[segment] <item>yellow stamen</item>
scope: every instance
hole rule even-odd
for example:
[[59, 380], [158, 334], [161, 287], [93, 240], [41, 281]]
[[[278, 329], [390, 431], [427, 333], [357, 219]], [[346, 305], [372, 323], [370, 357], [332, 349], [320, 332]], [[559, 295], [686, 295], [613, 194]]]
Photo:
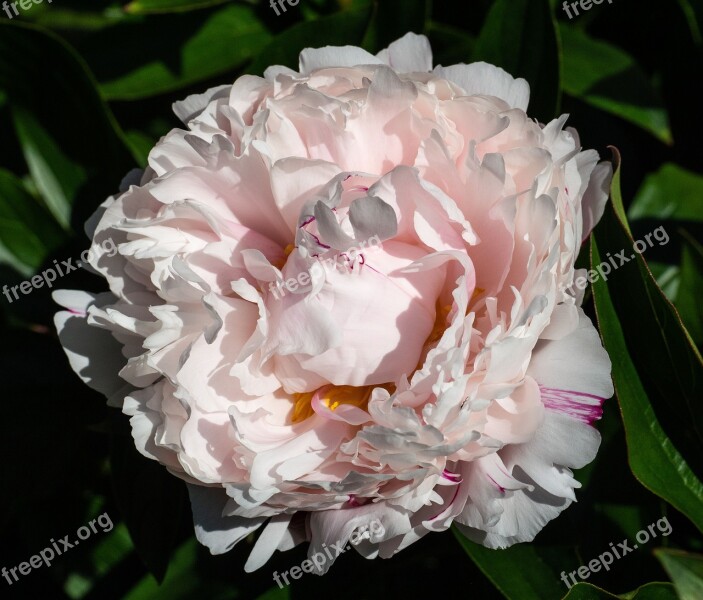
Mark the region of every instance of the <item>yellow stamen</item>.
[[485, 289], [478, 287], [476, 287], [469, 302], [469, 306], [471, 306], [485, 291]]
[[294, 251], [296, 247], [292, 244], [288, 244], [283, 251], [284, 255], [282, 258], [271, 262], [271, 264], [278, 268], [279, 270], [283, 269], [286, 263], [287, 257]]
[[447, 319], [452, 307], [451, 305], [441, 306], [437, 305], [435, 323], [431, 332], [427, 340], [427, 343], [433, 343], [437, 341], [441, 338], [447, 327]]
[[356, 387], [350, 386], [332, 387], [323, 394], [322, 401], [330, 410], [334, 411], [341, 405], [350, 405], [365, 409], [367, 408], [371, 393], [374, 388], [373, 386]]
[[[384, 388], [392, 394], [395, 389], [395, 385], [391, 384], [387, 384], [380, 386], [363, 386], [359, 387], [349, 386], [330, 386], [321, 395], [321, 400], [332, 412], [342, 405], [351, 405], [366, 410], [372, 393], [375, 388], [380, 387]], [[292, 423], [298, 423], [303, 421], [315, 414], [311, 404], [314, 395], [319, 392], [317, 390], [313, 392], [299, 393], [293, 394], [295, 401], [292, 418]]]
[[305, 420], [314, 414], [311, 404], [312, 397], [314, 396], [315, 392], [307, 392], [305, 393], [299, 393], [293, 394], [295, 401], [292, 418], [293, 423], [298, 423]]

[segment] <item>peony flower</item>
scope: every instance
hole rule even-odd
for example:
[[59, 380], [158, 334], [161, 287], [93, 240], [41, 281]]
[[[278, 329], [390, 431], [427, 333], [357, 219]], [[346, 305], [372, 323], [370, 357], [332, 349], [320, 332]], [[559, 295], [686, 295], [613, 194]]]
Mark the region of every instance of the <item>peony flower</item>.
[[582, 151], [576, 131], [564, 128], [566, 115], [543, 126], [527, 117], [529, 84], [485, 63], [433, 68], [428, 39], [410, 33], [376, 56], [351, 46], [303, 50], [298, 71], [278, 66], [176, 103], [173, 108], [186, 127], [169, 132], [151, 151], [146, 171], [128, 175], [119, 194], [107, 200], [86, 226], [95, 246], [111, 238], [120, 248], [116, 256], [97, 255], [91, 266], [110, 284], [106, 294], [62, 290], [54, 297], [66, 310], [55, 317], [61, 340], [75, 372], [129, 416], [137, 449], [188, 483], [197, 539], [219, 554], [261, 528], [245, 569], [260, 568], [274, 552], [308, 541], [310, 555], [356, 536], [354, 548], [365, 557], [390, 557], [423, 536], [456, 525], [466, 536], [494, 549], [529, 540], [575, 500], [573, 471], [593, 460], [601, 438], [593, 425], [613, 391], [608, 358], [573, 286], [578, 249], [604, 211], [612, 168], [592, 150]]

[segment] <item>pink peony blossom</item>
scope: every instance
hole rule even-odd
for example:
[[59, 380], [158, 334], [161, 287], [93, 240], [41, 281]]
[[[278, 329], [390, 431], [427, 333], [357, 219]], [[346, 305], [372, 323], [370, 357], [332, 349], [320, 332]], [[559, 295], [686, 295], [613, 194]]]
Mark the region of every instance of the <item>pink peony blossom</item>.
[[564, 128], [566, 115], [543, 126], [528, 118], [529, 84], [485, 63], [433, 68], [428, 39], [410, 33], [376, 56], [351, 46], [303, 50], [298, 72], [279, 66], [175, 103], [174, 109], [187, 128], [170, 131], [151, 151], [147, 171], [128, 175], [119, 194], [107, 200], [86, 226], [95, 245], [112, 238], [120, 252], [96, 258], [91, 266], [109, 282], [109, 293], [57, 292], [54, 299], [69, 310], [56, 314], [56, 324], [73, 369], [130, 417], [136, 448], [188, 482], [197, 538], [217, 554], [262, 528], [245, 569], [260, 568], [272, 554], [308, 540], [310, 554], [366, 531], [354, 548], [367, 558], [390, 556], [432, 531], [444, 531], [454, 522], [469, 537], [495, 549], [530, 540], [575, 499], [572, 470], [593, 461], [601, 438], [593, 425], [612, 390], [609, 360], [573, 286], [578, 250], [603, 212], [612, 168], [592, 150], [582, 151], [576, 131]]

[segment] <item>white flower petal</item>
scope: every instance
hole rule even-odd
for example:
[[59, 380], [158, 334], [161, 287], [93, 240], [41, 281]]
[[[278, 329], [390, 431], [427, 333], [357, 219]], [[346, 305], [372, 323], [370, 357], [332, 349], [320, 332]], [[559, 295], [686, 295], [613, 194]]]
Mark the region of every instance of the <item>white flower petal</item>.
[[188, 489], [194, 521], [196, 537], [200, 543], [208, 547], [213, 555], [223, 554], [230, 550], [238, 543], [261, 526], [266, 519], [262, 517], [257, 518], [223, 517], [222, 512], [228, 498], [222, 489], [199, 486], [188, 484]]
[[506, 102], [509, 107], [526, 111], [529, 103], [530, 89], [526, 80], [520, 78], [516, 79], [502, 69], [484, 62], [477, 62], [468, 65], [464, 64], [445, 67], [438, 67], [433, 71], [437, 76], [448, 79], [463, 89], [467, 95], [482, 95], [496, 97]]
[[366, 65], [383, 64], [383, 61], [362, 49], [354, 46], [327, 46], [322, 48], [316, 49], [309, 48], [302, 51], [300, 55], [300, 72], [306, 75], [320, 69], [334, 67], [353, 67], [361, 65]]
[[399, 73], [421, 72], [425, 73], [432, 70], [433, 62], [432, 50], [428, 38], [423, 35], [419, 35], [412, 33], [407, 33], [406, 35], [390, 44], [388, 48], [380, 52], [377, 57]]

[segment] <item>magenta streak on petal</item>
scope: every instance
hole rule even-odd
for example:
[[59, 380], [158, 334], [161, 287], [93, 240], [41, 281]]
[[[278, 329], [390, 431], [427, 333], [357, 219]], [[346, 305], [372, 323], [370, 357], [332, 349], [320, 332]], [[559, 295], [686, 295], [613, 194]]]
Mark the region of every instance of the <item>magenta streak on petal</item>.
[[460, 488], [461, 487], [457, 485], [453, 496], [450, 502], [444, 507], [442, 511], [438, 513], [434, 516], [427, 520], [429, 521], [433, 521], [448, 510], [454, 502], [458, 494]]
[[326, 249], [330, 249], [332, 247], [321, 242], [319, 238], [315, 235], [309, 232], [306, 232], [314, 238], [316, 243], [321, 247]]
[[451, 472], [446, 469], [444, 469], [442, 475], [445, 478], [455, 483], [459, 483], [463, 480], [462, 479], [461, 475]]
[[545, 408], [568, 415], [585, 423], [591, 425], [602, 417], [602, 405], [605, 399], [591, 394], [569, 390], [558, 389], [545, 387], [540, 385], [541, 398]]
[[86, 312], [80, 311], [73, 309], [70, 308], [66, 310], [68, 310], [71, 314], [84, 317], [86, 316]]
[[[315, 235], [308, 231], [305, 232], [312, 237], [313, 237], [318, 246], [326, 249], [330, 249], [331, 247], [321, 242], [318, 236]], [[304, 229], [308, 225], [316, 220], [315, 216], [311, 216], [299, 226], [299, 229]]]
[[497, 483], [490, 475], [486, 475], [491, 481], [500, 491], [503, 494], [505, 494], [505, 488], [504, 488]]
[[385, 274], [382, 273], [376, 269], [369, 265], [366, 267], [368, 268], [374, 272], [388, 279], [390, 278]]

